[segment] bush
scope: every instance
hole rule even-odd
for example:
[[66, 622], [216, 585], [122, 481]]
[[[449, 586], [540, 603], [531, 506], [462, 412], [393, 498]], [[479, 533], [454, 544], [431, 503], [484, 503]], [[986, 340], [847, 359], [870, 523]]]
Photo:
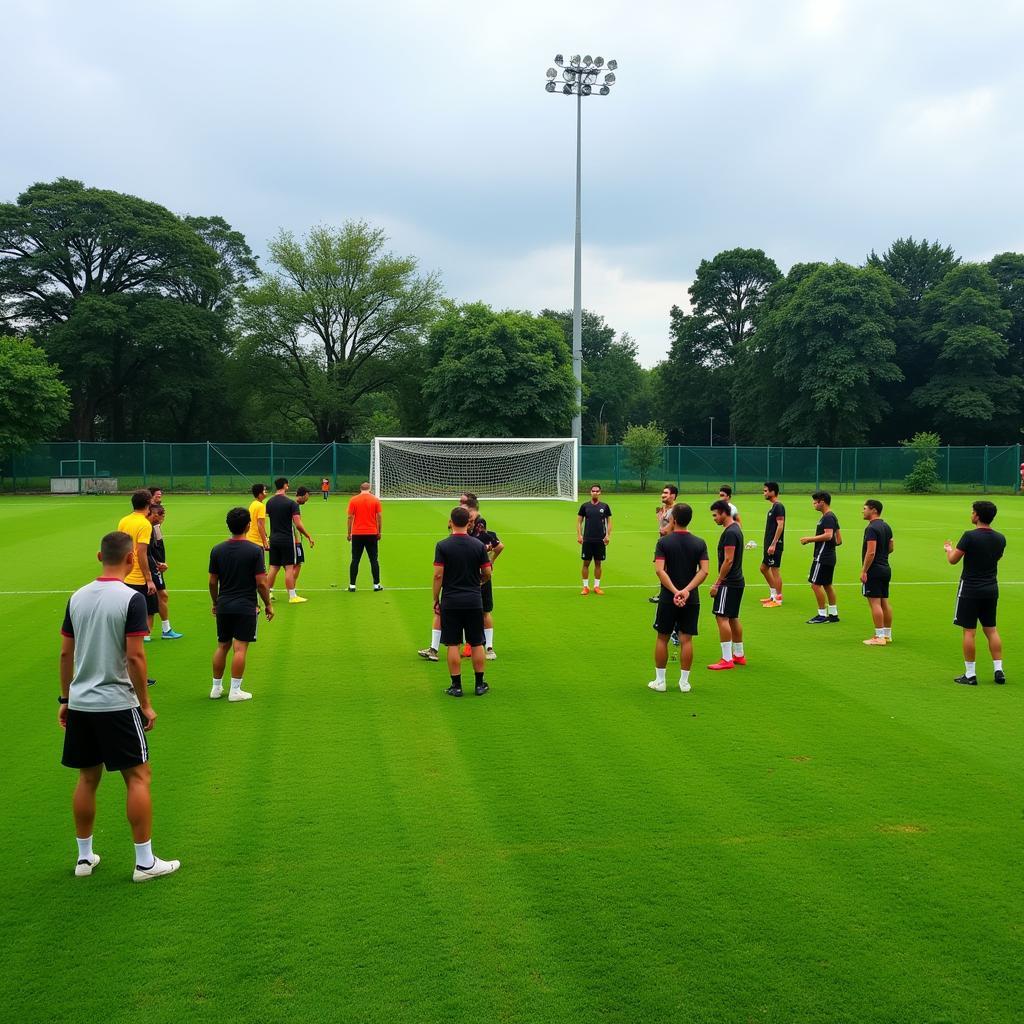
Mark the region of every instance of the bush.
[[628, 453], [628, 461], [637, 472], [640, 480], [640, 491], [645, 491], [650, 470], [663, 461], [667, 436], [656, 423], [652, 422], [644, 426], [630, 424], [624, 433], [622, 442]]
[[913, 468], [904, 480], [905, 489], [911, 493], [928, 493], [936, 489], [939, 483], [937, 455], [941, 442], [939, 434], [928, 432], [919, 432], [909, 439], [900, 442], [901, 446], [918, 451], [918, 457]]

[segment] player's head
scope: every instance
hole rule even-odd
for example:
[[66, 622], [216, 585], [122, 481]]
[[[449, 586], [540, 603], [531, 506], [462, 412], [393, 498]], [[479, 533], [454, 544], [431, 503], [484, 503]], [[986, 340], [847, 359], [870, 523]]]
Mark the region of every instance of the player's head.
[[248, 509], [240, 507], [235, 507], [230, 509], [226, 516], [226, 524], [232, 536], [237, 537], [246, 533], [251, 522], [251, 518]]
[[162, 502], [163, 488], [159, 486], [148, 487], [151, 493], [153, 502], [158, 504]]
[[251, 492], [254, 498], [258, 500], [263, 500], [267, 492], [267, 486], [261, 483], [253, 484], [251, 488]]
[[591, 501], [597, 502], [600, 498], [602, 491], [602, 487], [598, 484], [593, 484], [590, 489]]
[[674, 527], [679, 528], [686, 528], [691, 523], [693, 512], [691, 506], [685, 503], [678, 503], [673, 506], [671, 514]]
[[729, 501], [720, 498], [710, 505], [710, 510], [716, 524], [720, 526], [727, 525], [727, 520], [731, 519], [731, 511]]
[[453, 530], [459, 530], [464, 531], [468, 526], [471, 518], [469, 509], [462, 505], [459, 505], [451, 510], [450, 517], [450, 522]]
[[993, 521], [997, 513], [997, 507], [993, 502], [986, 500], [974, 501], [972, 505], [973, 514], [972, 518], [975, 522], [979, 522], [986, 525], [990, 525]]
[[661, 497], [663, 504], [668, 505], [675, 503], [678, 496], [678, 488], [674, 485], [668, 484], [662, 489]]
[[766, 481], [763, 486], [763, 491], [765, 499], [768, 500], [775, 501], [779, 495], [780, 485], [775, 481]]
[[274, 486], [277, 491], [286, 491], [288, 488], [289, 482], [288, 478], [283, 477], [275, 478]]
[[478, 500], [476, 493], [465, 491], [459, 495], [459, 504], [465, 507], [469, 507], [471, 502], [475, 502]]
[[295, 499], [297, 503], [301, 505], [305, 504], [308, 499], [310, 493], [308, 488], [304, 486], [300, 486], [295, 493]]
[[812, 503], [817, 510], [821, 511], [825, 508], [830, 507], [832, 498], [830, 493], [826, 491], [817, 491], [812, 494]]
[[865, 501], [862, 511], [863, 519], [870, 520], [880, 517], [883, 509], [882, 503], [875, 499], [869, 499]]
[[131, 536], [121, 531], [114, 531], [105, 535], [101, 540], [100, 549], [97, 555], [98, 559], [105, 568], [129, 571], [132, 567], [133, 563], [134, 542]]
[[161, 524], [164, 520], [166, 512], [165, 507], [161, 504], [153, 502], [149, 507], [147, 511], [147, 517], [152, 522], [157, 525]]
[[726, 500], [731, 499], [733, 491], [730, 485], [725, 484], [720, 486], [719, 491], [719, 497]]
[[152, 502], [152, 494], [150, 490], [146, 489], [140, 489], [132, 492], [131, 501], [133, 510], [143, 512], [149, 507]]
[[367, 481], [363, 481], [360, 485], [360, 492], [369, 492], [371, 488], [371, 484]]

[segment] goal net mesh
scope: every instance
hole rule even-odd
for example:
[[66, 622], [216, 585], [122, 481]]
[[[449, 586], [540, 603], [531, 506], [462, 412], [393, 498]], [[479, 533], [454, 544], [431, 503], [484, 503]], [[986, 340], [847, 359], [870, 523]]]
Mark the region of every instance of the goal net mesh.
[[453, 498], [463, 491], [470, 491], [482, 498], [575, 500], [577, 493], [575, 440], [571, 439], [430, 439], [374, 438], [371, 457], [371, 481], [374, 492], [383, 499], [412, 499]]

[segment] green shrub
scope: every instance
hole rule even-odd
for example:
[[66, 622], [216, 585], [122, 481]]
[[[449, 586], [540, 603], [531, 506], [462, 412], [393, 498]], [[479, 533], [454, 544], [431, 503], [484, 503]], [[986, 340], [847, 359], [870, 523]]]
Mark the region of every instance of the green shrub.
[[909, 439], [900, 442], [901, 446], [918, 451], [918, 456], [913, 468], [904, 480], [905, 489], [911, 493], [928, 493], [936, 489], [939, 484], [937, 453], [941, 443], [939, 434], [930, 432], [919, 432]]

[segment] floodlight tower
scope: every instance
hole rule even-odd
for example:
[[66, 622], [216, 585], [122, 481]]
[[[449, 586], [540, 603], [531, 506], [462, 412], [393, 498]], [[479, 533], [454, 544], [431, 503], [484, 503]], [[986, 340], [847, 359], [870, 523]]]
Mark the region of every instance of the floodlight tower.
[[[559, 91], [566, 96], [575, 96], [577, 100], [576, 137], [576, 186], [573, 339], [572, 346], [573, 371], [576, 381], [576, 402], [579, 410], [572, 420], [572, 435], [582, 443], [582, 316], [581, 293], [581, 119], [582, 97], [596, 95], [608, 96], [616, 79], [617, 61], [597, 57], [574, 55], [566, 62], [562, 54], [557, 54], [553, 61], [560, 68], [563, 80], [559, 88], [557, 68], [551, 67], [546, 72], [546, 92], [553, 93]], [[598, 78], [603, 74], [603, 80], [598, 85]]]

